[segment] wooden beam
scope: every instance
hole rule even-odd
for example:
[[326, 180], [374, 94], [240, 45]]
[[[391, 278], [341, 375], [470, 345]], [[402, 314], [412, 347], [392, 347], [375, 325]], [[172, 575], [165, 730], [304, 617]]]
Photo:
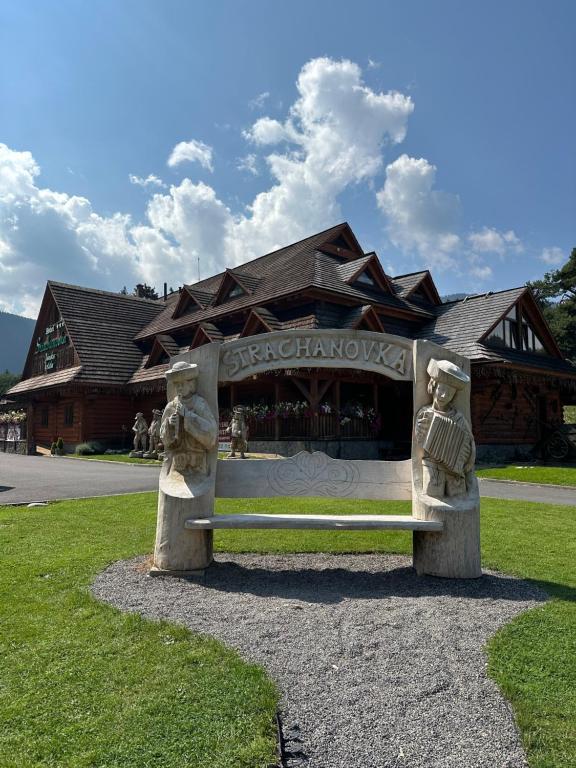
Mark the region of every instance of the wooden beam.
[[[295, 385], [305, 397], [308, 403], [312, 404], [312, 395], [310, 390], [306, 386], [301, 379], [291, 376], [290, 375], [289, 380], [295, 384]], [[311, 381], [312, 382], [316, 381], [313, 378]]]

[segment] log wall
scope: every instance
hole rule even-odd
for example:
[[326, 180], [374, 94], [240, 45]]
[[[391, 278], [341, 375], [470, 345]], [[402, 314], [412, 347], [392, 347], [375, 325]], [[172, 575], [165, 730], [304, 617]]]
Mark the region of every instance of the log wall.
[[[81, 395], [58, 400], [45, 398], [37, 400], [34, 404], [32, 411], [32, 420], [33, 424], [32, 437], [36, 444], [45, 447], [50, 447], [52, 443], [61, 437], [66, 445], [83, 441], [84, 419], [84, 404]], [[73, 405], [74, 413], [73, 423], [69, 425], [65, 423], [66, 406]], [[47, 408], [47, 423], [44, 423], [44, 412]]]
[[477, 444], [515, 444], [524, 445], [537, 443], [551, 427], [562, 423], [561, 393], [549, 385], [520, 383], [516, 384], [499, 381], [498, 379], [472, 379], [471, 408], [473, 430]]

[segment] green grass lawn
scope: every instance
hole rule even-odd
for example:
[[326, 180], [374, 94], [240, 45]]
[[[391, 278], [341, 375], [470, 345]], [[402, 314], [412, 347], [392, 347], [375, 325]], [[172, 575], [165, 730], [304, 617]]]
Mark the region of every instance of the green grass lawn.
[[[274, 760], [273, 718], [278, 692], [260, 668], [245, 663], [219, 643], [166, 623], [153, 623], [94, 601], [88, 587], [96, 573], [114, 560], [150, 551], [154, 534], [156, 495], [151, 493], [119, 497], [60, 502], [45, 508], [0, 508], [0, 527], [3, 567], [0, 571], [0, 723], [0, 765], [4, 768], [42, 766], [74, 768], [264, 768]], [[576, 508], [487, 499], [482, 504], [484, 565], [535, 580], [555, 599], [551, 602], [519, 617], [498, 633], [489, 646], [489, 670], [514, 706], [532, 768], [566, 768], [576, 765]], [[410, 552], [411, 540], [408, 532], [243, 531], [217, 531], [216, 548], [225, 551]], [[409, 513], [409, 502], [366, 502], [296, 499], [219, 501], [218, 512], [269, 511]]]
[[125, 463], [142, 464], [151, 464], [159, 466], [161, 462], [155, 459], [148, 459], [135, 457], [131, 457], [127, 454], [95, 454], [86, 456], [74, 455], [70, 455], [66, 458], [71, 458], [83, 460], [90, 460], [109, 461]]
[[[154, 459], [147, 459], [135, 457], [131, 457], [127, 454], [95, 454], [88, 456], [71, 455], [67, 457], [70, 458], [88, 460], [112, 461], [117, 462], [139, 464], [150, 464], [160, 466], [162, 461]], [[219, 452], [217, 457], [224, 459], [228, 456], [228, 452]]]
[[569, 467], [555, 466], [539, 466], [525, 465], [520, 462], [517, 464], [512, 464], [501, 467], [495, 467], [477, 470], [477, 475], [480, 477], [505, 480], [510, 480], [543, 484], [553, 484], [569, 486], [576, 486], [576, 466]]

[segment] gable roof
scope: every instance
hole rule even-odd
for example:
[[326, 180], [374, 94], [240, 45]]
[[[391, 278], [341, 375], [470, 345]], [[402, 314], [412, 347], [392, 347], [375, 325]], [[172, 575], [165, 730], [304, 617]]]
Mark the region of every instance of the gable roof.
[[506, 348], [487, 345], [482, 339], [519, 300], [528, 295], [533, 298], [529, 288], [519, 287], [513, 289], [473, 296], [439, 305], [434, 308], [436, 318], [422, 326], [414, 335], [418, 338], [427, 339], [476, 361], [513, 363], [527, 367], [531, 367], [576, 373], [576, 367], [562, 358], [561, 354], [555, 357]]
[[142, 352], [133, 342], [134, 335], [143, 324], [149, 322], [163, 310], [164, 302], [49, 281], [48, 288], [52, 294], [80, 360], [81, 370], [74, 380], [104, 383], [124, 383], [139, 365], [142, 359]]
[[392, 285], [389, 278], [385, 273], [376, 254], [373, 252], [360, 258], [345, 262], [337, 267], [337, 271], [340, 276], [346, 283], [351, 284], [355, 283], [364, 272], [368, 272], [373, 277], [376, 284], [383, 290], [387, 292], [394, 293]]
[[[441, 304], [442, 300], [437, 290], [431, 274], [429, 270], [425, 270], [398, 276], [392, 278], [392, 284], [395, 292], [402, 297], [409, 300], [419, 289], [430, 295], [431, 304]], [[412, 300], [417, 300], [415, 296]]]

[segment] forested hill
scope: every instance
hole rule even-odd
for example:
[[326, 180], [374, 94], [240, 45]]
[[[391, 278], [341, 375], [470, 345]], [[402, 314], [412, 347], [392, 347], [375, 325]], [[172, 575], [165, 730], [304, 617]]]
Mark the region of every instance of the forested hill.
[[0, 373], [7, 371], [16, 374], [21, 374], [29, 347], [35, 325], [35, 320], [0, 311]]

